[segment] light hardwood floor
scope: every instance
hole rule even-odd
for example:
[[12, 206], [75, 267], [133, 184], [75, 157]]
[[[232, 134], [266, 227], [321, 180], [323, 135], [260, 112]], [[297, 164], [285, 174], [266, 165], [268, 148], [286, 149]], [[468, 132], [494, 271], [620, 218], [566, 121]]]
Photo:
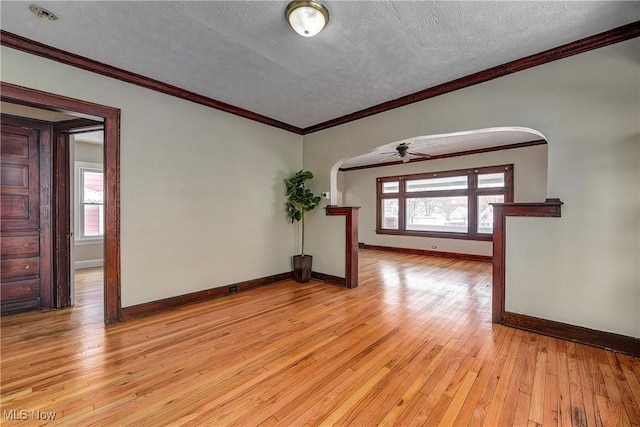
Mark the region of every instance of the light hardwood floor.
[[[2, 318], [2, 425], [33, 425], [47, 423], [35, 420], [33, 410], [56, 414], [50, 425], [151, 426], [169, 425], [308, 426], [319, 425], [536, 426], [611, 426], [640, 425], [640, 359], [500, 326], [490, 324], [491, 264], [387, 253], [361, 250], [360, 287], [352, 291], [316, 282], [301, 284], [288, 281], [105, 328], [102, 323], [101, 270], [85, 270], [78, 275], [77, 308]], [[27, 422], [6, 419], [27, 414]]]

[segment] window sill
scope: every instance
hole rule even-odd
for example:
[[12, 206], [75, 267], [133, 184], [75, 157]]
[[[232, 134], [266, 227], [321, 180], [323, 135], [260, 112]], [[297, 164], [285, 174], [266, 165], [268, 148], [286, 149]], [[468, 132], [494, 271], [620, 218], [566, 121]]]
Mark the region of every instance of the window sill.
[[376, 234], [391, 235], [405, 236], [420, 237], [443, 238], [452, 239], [471, 240], [482, 241], [492, 241], [493, 239], [492, 235], [471, 235], [459, 233], [437, 233], [429, 232], [409, 231], [405, 231], [389, 230], [384, 229], [380, 230], [376, 230]]
[[74, 245], [80, 245], [78, 246], [86, 245], [90, 245], [103, 244], [105, 240], [101, 237], [99, 238], [92, 238], [78, 239], [74, 240]]

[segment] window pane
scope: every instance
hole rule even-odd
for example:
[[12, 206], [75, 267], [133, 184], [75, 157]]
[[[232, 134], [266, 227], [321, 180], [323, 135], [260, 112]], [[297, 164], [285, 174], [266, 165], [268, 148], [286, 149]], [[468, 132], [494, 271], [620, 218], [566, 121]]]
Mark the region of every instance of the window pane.
[[84, 224], [84, 236], [102, 236], [104, 224], [103, 219], [103, 205], [84, 205]]
[[399, 191], [399, 182], [395, 181], [396, 182], [383, 182], [382, 185], [382, 192], [385, 193], [398, 193]]
[[408, 180], [406, 183], [406, 192], [415, 192], [432, 191], [447, 190], [468, 189], [468, 177], [466, 176], [458, 176], [438, 178], [432, 178], [416, 180]]
[[489, 203], [504, 203], [504, 195], [482, 195], [478, 197], [478, 228], [477, 233], [486, 233], [491, 234], [493, 231], [493, 208]]
[[413, 231], [426, 231], [443, 232], [468, 233], [468, 198], [463, 196], [460, 197], [410, 198], [406, 200], [406, 229]]
[[478, 175], [478, 188], [484, 188], [505, 187], [505, 175], [503, 171], [499, 173], [481, 174]]
[[398, 229], [398, 199], [382, 199], [382, 220], [381, 229]]
[[82, 173], [83, 185], [83, 203], [103, 203], [103, 172], [92, 172], [84, 170]]

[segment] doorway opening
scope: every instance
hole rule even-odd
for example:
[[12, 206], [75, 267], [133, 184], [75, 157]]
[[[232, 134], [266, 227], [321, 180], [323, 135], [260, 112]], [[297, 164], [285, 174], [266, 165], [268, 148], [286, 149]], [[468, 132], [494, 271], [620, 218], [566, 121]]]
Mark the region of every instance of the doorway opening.
[[[98, 283], [102, 289], [101, 280], [96, 280], [98, 270], [103, 276], [104, 258], [104, 163], [103, 158], [104, 130], [101, 124], [95, 129], [91, 127], [70, 130], [70, 193], [71, 205], [70, 214], [71, 218], [70, 277], [69, 285], [70, 305], [76, 305], [76, 297], [80, 291], [86, 304], [86, 296], [94, 296], [95, 292], [86, 292], [87, 280], [80, 280], [81, 289], [78, 291], [76, 277], [80, 274], [82, 278], [87, 276], [87, 269], [92, 269], [92, 287], [95, 288]], [[102, 306], [102, 297], [98, 298]]]
[[[91, 103], [1, 82], [0, 100], [4, 102], [66, 114], [76, 118], [74, 123], [67, 122], [67, 128], [59, 127], [53, 146], [52, 154], [51, 217], [53, 256], [51, 290], [56, 301], [56, 306], [63, 306], [67, 299], [71, 298], [70, 286], [71, 268], [71, 243], [72, 235], [70, 207], [70, 183], [71, 169], [69, 160], [70, 154], [71, 131], [96, 126], [96, 122], [102, 123], [104, 131], [104, 143], [102, 151], [104, 162], [104, 194], [103, 198], [104, 264], [104, 324], [112, 324], [121, 320], [120, 279], [120, 176], [119, 165], [120, 135], [120, 109]], [[65, 283], [69, 283], [69, 291], [65, 295]]]
[[[511, 188], [513, 200], [503, 199], [517, 203], [537, 203], [545, 200], [547, 195], [547, 141], [543, 134], [533, 129], [518, 127], [503, 127], [466, 131], [447, 134], [419, 136], [387, 143], [360, 155], [345, 158], [332, 165], [330, 186], [332, 203], [341, 206], [359, 206], [359, 246], [364, 249], [446, 258], [492, 262], [495, 269], [496, 261], [493, 256], [493, 203], [501, 204], [499, 200], [488, 200], [489, 196], [495, 197], [501, 188]], [[492, 167], [509, 165], [511, 178]]]

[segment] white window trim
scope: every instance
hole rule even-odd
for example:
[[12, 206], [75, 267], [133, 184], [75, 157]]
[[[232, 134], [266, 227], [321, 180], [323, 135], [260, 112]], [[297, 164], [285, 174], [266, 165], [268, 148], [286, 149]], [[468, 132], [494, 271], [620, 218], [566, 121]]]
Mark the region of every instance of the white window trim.
[[74, 222], [74, 243], [78, 245], [99, 244], [103, 242], [104, 238], [103, 236], [94, 236], [86, 237], [82, 235], [82, 220], [81, 209], [82, 205], [81, 200], [81, 170], [104, 172], [103, 164], [87, 162], [75, 161], [74, 170], [74, 196], [75, 204], [74, 211], [75, 215]]

